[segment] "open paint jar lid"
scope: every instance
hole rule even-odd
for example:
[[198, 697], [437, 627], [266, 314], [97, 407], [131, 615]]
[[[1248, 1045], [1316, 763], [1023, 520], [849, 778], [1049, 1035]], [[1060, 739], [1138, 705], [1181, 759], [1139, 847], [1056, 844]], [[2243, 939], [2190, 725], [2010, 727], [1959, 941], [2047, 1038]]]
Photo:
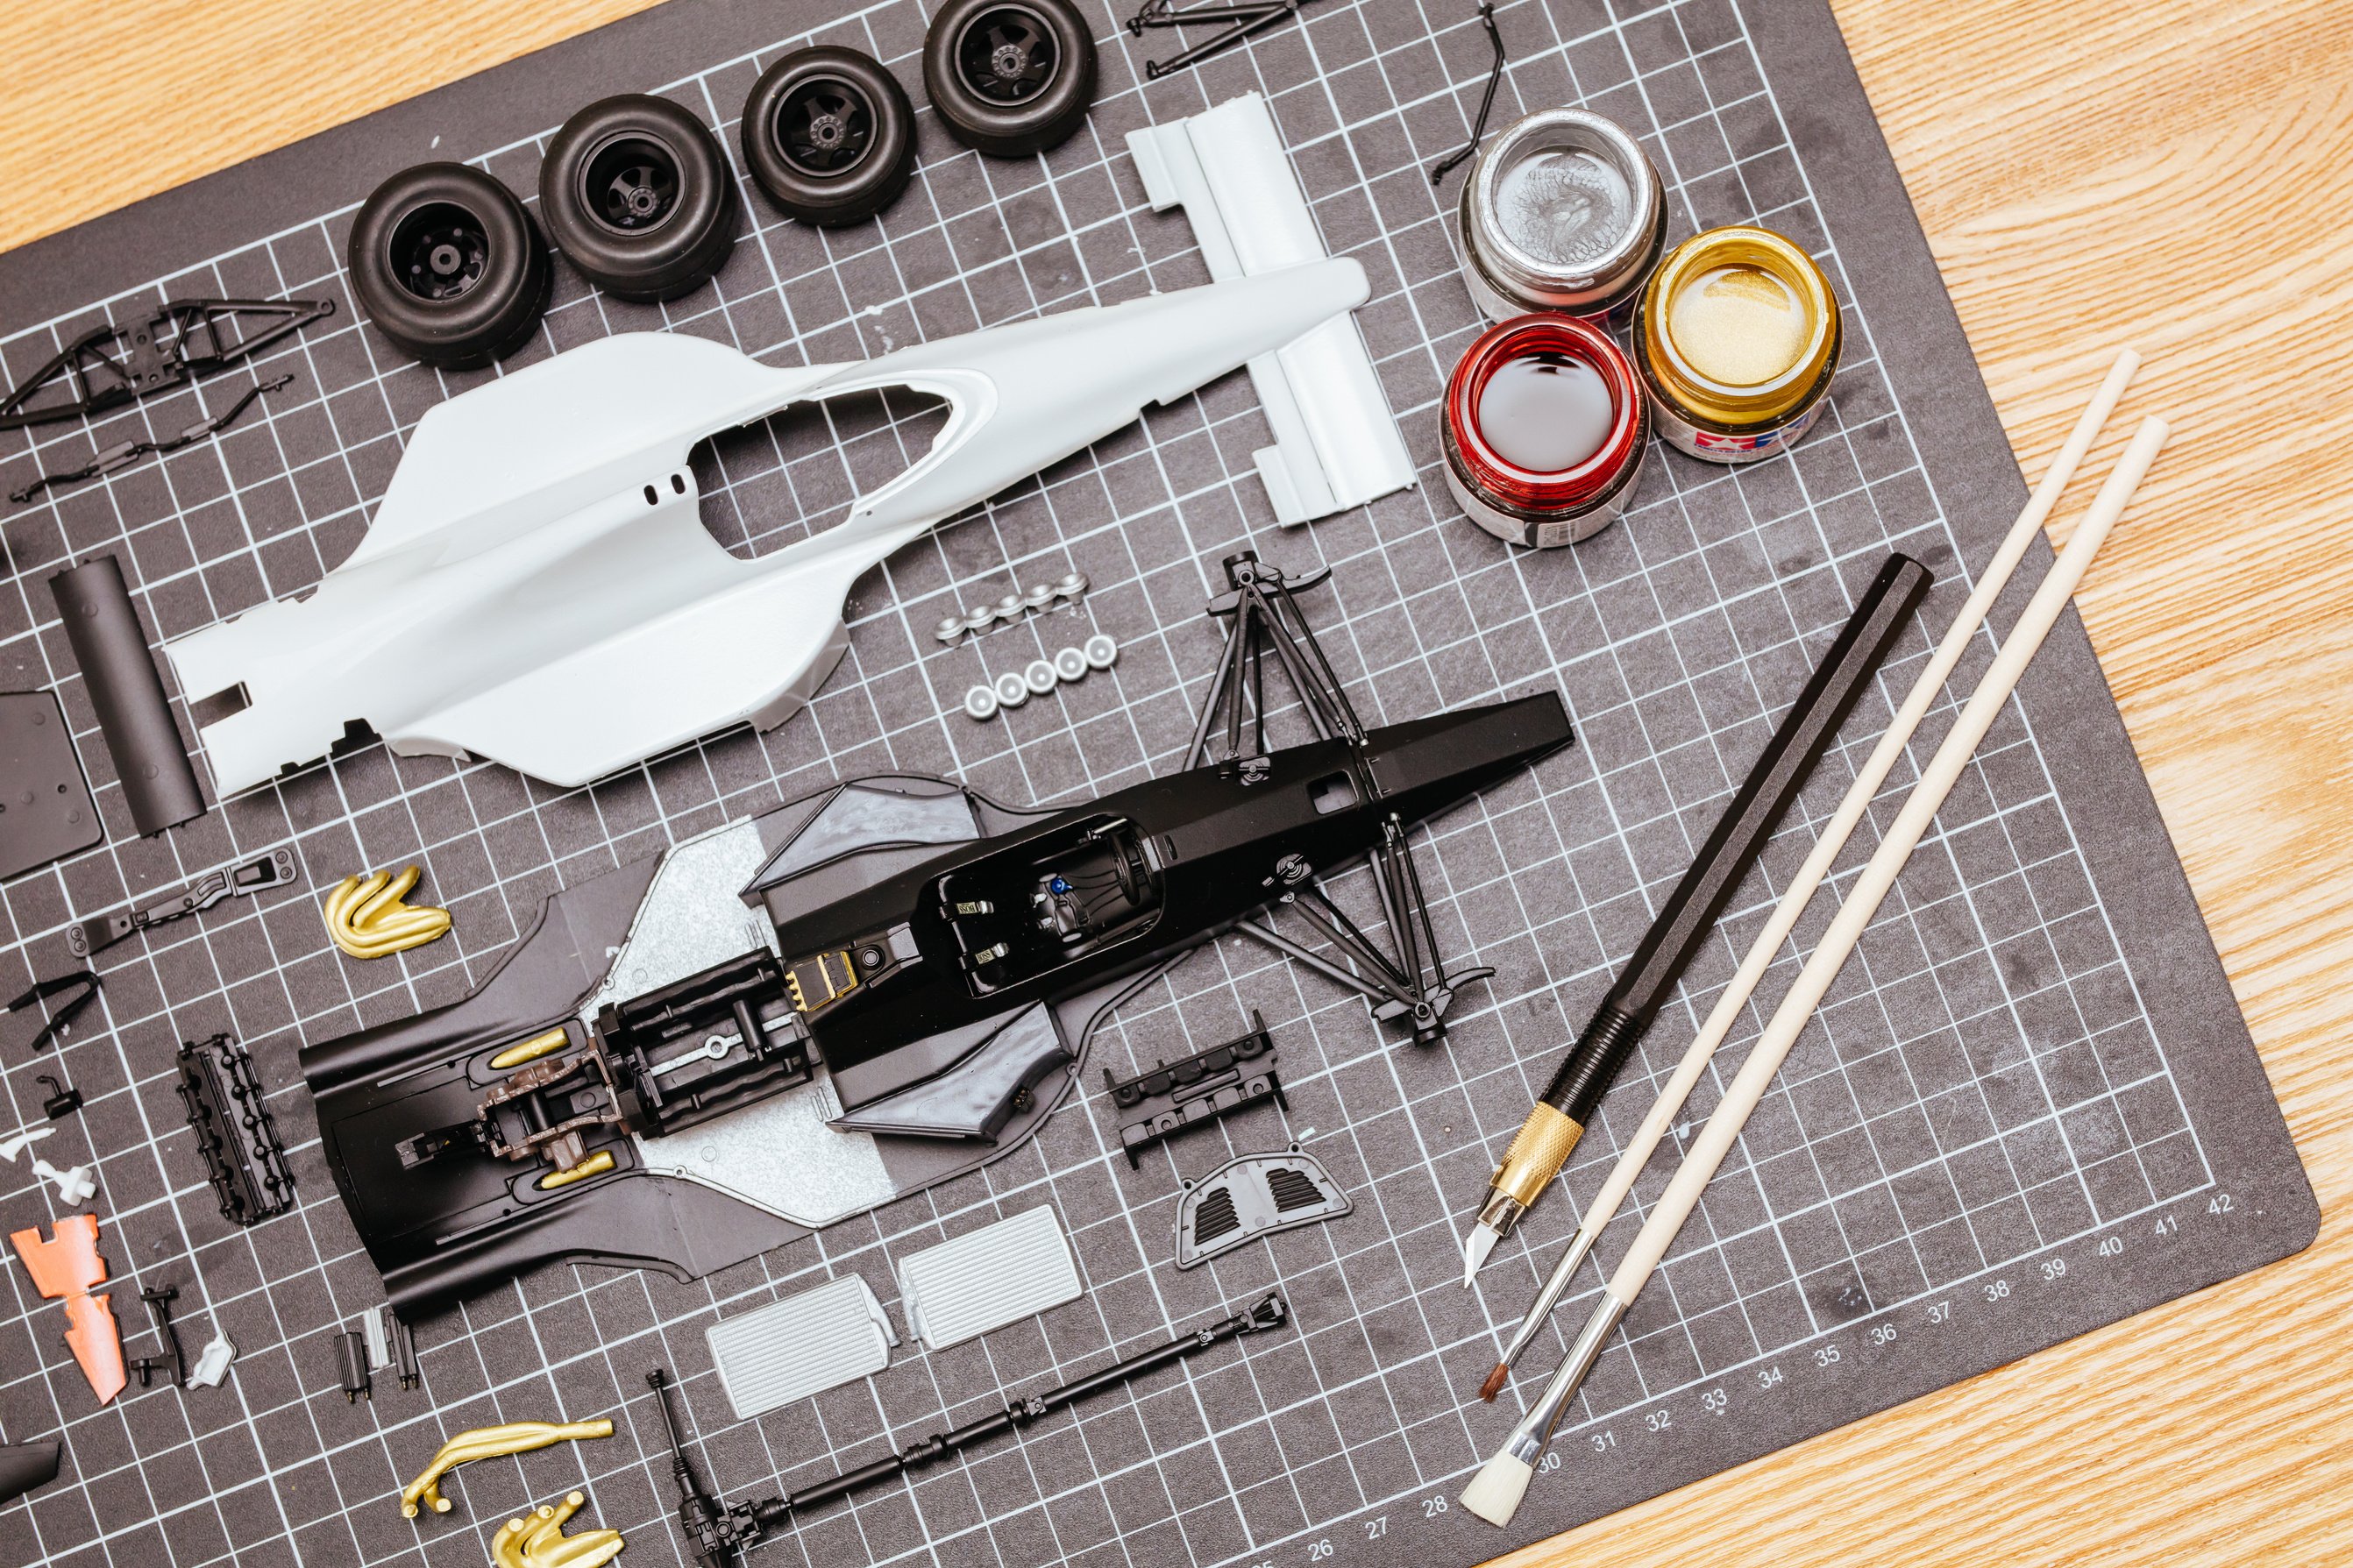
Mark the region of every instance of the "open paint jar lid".
[[1676, 247], [1659, 266], [1644, 292], [1637, 331], [1638, 352], [1663, 404], [1698, 423], [1735, 429], [1768, 426], [1799, 412], [1821, 389], [1837, 361], [1841, 332], [1838, 305], [1824, 274], [1806, 252], [1780, 235], [1757, 227], [1725, 227], [1704, 231]]
[[1586, 110], [1564, 108], [1538, 111], [1513, 124], [1490, 142], [1472, 167], [1458, 207], [1458, 226], [1469, 288], [1483, 312], [1499, 321], [1538, 309], [1588, 315], [1604, 313], [1636, 295], [1661, 252], [1665, 228], [1663, 193], [1658, 172], [1632, 137], [1610, 120]]
[[1604, 331], [1580, 319], [1547, 314], [1523, 316], [1493, 327], [1473, 343], [1451, 374], [1443, 405], [1443, 432], [1449, 486], [1469, 516], [1508, 542], [1541, 547], [1573, 542], [1599, 530], [1623, 510], [1640, 468], [1647, 426], [1646, 402], [1635, 367]]

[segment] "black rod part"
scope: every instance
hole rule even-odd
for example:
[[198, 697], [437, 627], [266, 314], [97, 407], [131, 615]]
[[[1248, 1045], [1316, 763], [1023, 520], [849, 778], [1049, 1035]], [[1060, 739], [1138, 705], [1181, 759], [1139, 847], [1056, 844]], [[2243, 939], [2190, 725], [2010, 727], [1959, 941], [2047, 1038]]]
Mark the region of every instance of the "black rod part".
[[1678, 983], [1685, 968], [1785, 816], [1930, 586], [1932, 576], [1922, 563], [1898, 553], [1886, 561], [1770, 739], [1689, 868], [1683, 874], [1541, 1099], [1583, 1128], [1619, 1070]]
[[51, 577], [50, 585], [139, 835], [148, 837], [206, 814], [203, 796], [116, 558], [103, 555]]
[[1012, 1401], [1004, 1408], [964, 1426], [923, 1439], [901, 1452], [789, 1494], [783, 1500], [787, 1510], [795, 1513], [902, 1473], [923, 1468], [957, 1455], [967, 1447], [1026, 1426], [1053, 1411], [1240, 1336], [1282, 1326], [1288, 1320], [1287, 1307], [1280, 1295], [1271, 1293], [1240, 1314], [1166, 1342], [1043, 1394]]

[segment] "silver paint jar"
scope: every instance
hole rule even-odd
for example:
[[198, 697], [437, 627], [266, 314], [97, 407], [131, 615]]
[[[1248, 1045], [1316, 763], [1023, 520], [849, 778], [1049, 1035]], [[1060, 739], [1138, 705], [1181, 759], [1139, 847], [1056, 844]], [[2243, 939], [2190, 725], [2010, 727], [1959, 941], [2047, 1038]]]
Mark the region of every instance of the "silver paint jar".
[[1541, 310], [1589, 317], [1628, 313], [1662, 250], [1667, 219], [1661, 176], [1637, 142], [1617, 123], [1587, 110], [1563, 108], [1538, 111], [1514, 123], [1491, 141], [1474, 163], [1458, 204], [1456, 237], [1469, 290], [1482, 312], [1496, 322]]

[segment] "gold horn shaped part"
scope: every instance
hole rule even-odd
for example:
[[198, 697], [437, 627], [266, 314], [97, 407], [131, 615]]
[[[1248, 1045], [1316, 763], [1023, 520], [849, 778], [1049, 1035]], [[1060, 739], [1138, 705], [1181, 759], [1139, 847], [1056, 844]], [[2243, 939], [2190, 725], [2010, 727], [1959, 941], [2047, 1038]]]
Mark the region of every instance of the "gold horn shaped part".
[[410, 906], [402, 901], [421, 879], [421, 868], [412, 865], [396, 875], [385, 871], [345, 878], [327, 895], [322, 912], [329, 936], [341, 951], [357, 959], [379, 958], [432, 942], [450, 930], [451, 917], [446, 910], [429, 906]]
[[438, 1491], [438, 1480], [459, 1465], [478, 1459], [518, 1454], [545, 1447], [560, 1441], [606, 1437], [613, 1435], [613, 1422], [601, 1419], [575, 1423], [521, 1422], [460, 1432], [443, 1444], [423, 1473], [401, 1491], [404, 1516], [415, 1519], [422, 1507], [447, 1513], [453, 1505]]
[[585, 1494], [577, 1490], [570, 1492], [560, 1506], [540, 1505], [530, 1517], [510, 1519], [493, 1536], [489, 1552], [496, 1568], [600, 1568], [621, 1552], [626, 1542], [617, 1530], [596, 1529], [568, 1537], [562, 1535], [563, 1525], [586, 1503]]
[[492, 1058], [489, 1065], [493, 1070], [504, 1070], [518, 1067], [565, 1047], [568, 1039], [566, 1031], [560, 1026], [545, 1031], [502, 1051]]
[[607, 1173], [616, 1168], [615, 1156], [609, 1149], [593, 1154], [575, 1166], [549, 1173], [541, 1178], [537, 1184], [541, 1191], [554, 1190], [592, 1176]]

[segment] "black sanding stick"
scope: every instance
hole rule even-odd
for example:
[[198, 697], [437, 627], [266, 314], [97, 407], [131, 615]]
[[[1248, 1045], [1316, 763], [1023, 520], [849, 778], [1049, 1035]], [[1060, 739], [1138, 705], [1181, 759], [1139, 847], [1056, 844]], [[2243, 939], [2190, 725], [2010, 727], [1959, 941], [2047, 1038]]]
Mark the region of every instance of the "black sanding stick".
[[103, 555], [51, 577], [50, 585], [139, 835], [151, 836], [206, 814], [203, 796], [116, 558]]

